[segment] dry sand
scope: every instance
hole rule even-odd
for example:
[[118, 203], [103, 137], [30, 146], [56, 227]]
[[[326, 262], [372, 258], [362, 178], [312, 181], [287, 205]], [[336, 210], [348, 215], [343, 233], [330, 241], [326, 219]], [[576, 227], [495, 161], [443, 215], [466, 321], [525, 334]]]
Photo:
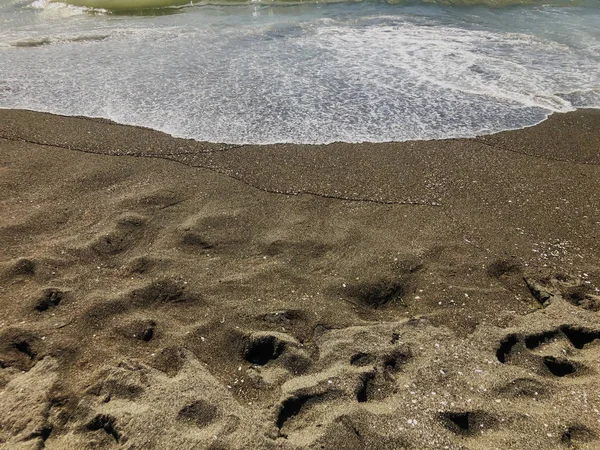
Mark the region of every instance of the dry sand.
[[599, 449], [600, 442], [600, 111], [581, 111], [554, 116], [536, 127], [473, 139], [377, 144], [233, 146], [176, 139], [155, 131], [82, 118], [68, 118], [24, 111], [0, 110], [0, 448], [264, 449]]

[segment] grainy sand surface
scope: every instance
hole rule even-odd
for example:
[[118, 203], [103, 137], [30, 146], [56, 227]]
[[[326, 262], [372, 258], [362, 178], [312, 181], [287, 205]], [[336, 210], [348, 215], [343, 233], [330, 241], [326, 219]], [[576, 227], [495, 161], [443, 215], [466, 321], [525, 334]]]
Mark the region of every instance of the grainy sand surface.
[[584, 111], [555, 116], [536, 127], [472, 139], [376, 144], [236, 146], [195, 142], [101, 120], [55, 116], [27, 111], [0, 110], [0, 447], [5, 449], [70, 448], [185, 449], [599, 449], [600, 441], [600, 111]]

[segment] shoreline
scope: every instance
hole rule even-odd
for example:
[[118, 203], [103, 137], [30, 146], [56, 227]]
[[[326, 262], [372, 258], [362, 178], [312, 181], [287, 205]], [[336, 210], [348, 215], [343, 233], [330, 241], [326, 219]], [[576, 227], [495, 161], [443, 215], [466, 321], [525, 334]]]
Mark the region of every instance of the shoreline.
[[561, 113], [552, 111], [548, 111], [546, 118], [536, 123], [529, 125], [525, 125], [521, 127], [482, 134], [475, 134], [467, 136], [432, 138], [413, 139], [400, 141], [335, 141], [320, 143], [286, 142], [253, 143], [249, 142], [239, 143], [199, 140], [194, 138], [176, 135], [171, 133], [147, 126], [135, 124], [130, 124], [118, 122], [108, 118], [91, 116], [59, 114], [47, 111], [22, 108], [0, 107], [0, 111], [20, 111], [46, 115], [64, 118], [81, 119], [103, 122], [109, 124], [134, 128], [144, 130], [148, 130], [158, 132], [175, 139], [190, 140], [201, 143], [210, 144], [238, 146], [261, 146], [284, 145], [306, 145], [319, 146], [339, 144], [357, 145], [368, 144], [389, 144], [403, 142], [420, 142], [441, 141], [463, 139], [474, 139], [481, 137], [489, 136], [511, 131], [518, 131], [537, 126], [546, 121], [552, 116], [556, 114], [560, 115], [569, 114], [579, 111], [584, 111], [591, 112], [600, 110], [600, 106], [597, 108], [578, 108], [572, 111], [565, 113]]
[[564, 113], [549, 111], [546, 118], [534, 124], [500, 131], [459, 137], [429, 138], [394, 141], [335, 141], [323, 143], [284, 142], [264, 143], [236, 143], [212, 141], [205, 141], [183, 136], [174, 135], [161, 130], [142, 125], [120, 123], [108, 118], [88, 116], [56, 114], [50, 112], [27, 109], [0, 107], [0, 113], [10, 121], [14, 121], [13, 115], [29, 115], [33, 118], [38, 117], [45, 117], [57, 119], [89, 121], [96, 124], [127, 128], [149, 133], [155, 137], [159, 136], [181, 142], [188, 142], [195, 143], [200, 147], [205, 146], [209, 148], [214, 148], [219, 146], [223, 148], [234, 147], [264, 147], [283, 146], [316, 147], [338, 146], [342, 145], [349, 146], [361, 146], [372, 145], [376, 146], [397, 144], [449, 142], [456, 141], [484, 140], [508, 134], [526, 134], [527, 130], [533, 128], [541, 128], [550, 129], [555, 126], [568, 128], [572, 125], [574, 120], [584, 120], [587, 128], [592, 127], [596, 115], [600, 114], [600, 108], [580, 108]]
[[157, 131], [93, 119], [0, 108], [0, 290], [1, 298], [0, 338], [0, 446], [38, 445], [50, 448], [111, 448], [116, 446], [148, 448], [463, 448], [595, 448], [600, 445], [598, 367], [600, 355], [600, 109], [553, 115], [536, 126], [474, 138], [383, 143], [308, 145], [225, 145], [175, 138]]

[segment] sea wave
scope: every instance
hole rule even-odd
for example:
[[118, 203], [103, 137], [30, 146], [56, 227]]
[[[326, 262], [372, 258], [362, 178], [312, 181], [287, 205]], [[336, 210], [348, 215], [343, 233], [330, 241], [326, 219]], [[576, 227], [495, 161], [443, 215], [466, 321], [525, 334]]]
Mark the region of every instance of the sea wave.
[[[178, 8], [195, 5], [209, 5], [256, 4], [271, 5], [280, 4], [285, 5], [318, 3], [316, 4], [348, 2], [355, 3], [366, 1], [383, 1], [381, 0], [50, 0], [49, 4], [61, 3], [79, 7], [112, 12], [120, 12], [172, 8]], [[386, 4], [413, 5], [417, 4], [460, 7], [483, 6], [497, 8], [524, 6], [534, 7], [539, 6], [557, 6], [567, 7], [571, 6], [582, 7], [600, 7], [598, 0], [383, 0]]]
[[600, 108], [600, 37], [597, 26], [600, 9], [538, 7], [511, 9], [432, 7], [399, 7], [370, 0], [325, 7], [315, 6], [284, 8], [225, 7], [171, 8], [181, 14], [153, 19], [88, 13], [63, 19], [75, 6], [49, 6], [47, 10], [21, 9], [27, 0], [13, 0], [17, 2], [0, 25], [0, 47], [12, 42], [13, 47], [0, 49], [0, 107], [24, 108], [63, 114], [108, 118], [117, 122], [154, 128], [181, 137], [232, 144], [374, 142], [474, 136], [533, 125], [552, 112], [565, 112], [580, 108]]

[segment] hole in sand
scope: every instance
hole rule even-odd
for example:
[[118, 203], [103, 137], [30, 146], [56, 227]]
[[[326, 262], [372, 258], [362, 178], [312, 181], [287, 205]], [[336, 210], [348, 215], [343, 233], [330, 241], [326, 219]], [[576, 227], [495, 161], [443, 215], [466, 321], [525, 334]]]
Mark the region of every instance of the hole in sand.
[[600, 339], [600, 332], [577, 327], [574, 327], [566, 325], [566, 326], [561, 327], [561, 330], [566, 336], [575, 348], [579, 349], [583, 349], [585, 345], [597, 339]]
[[39, 432], [39, 436], [41, 437], [44, 442], [48, 439], [52, 432], [53, 428], [51, 425], [47, 424], [41, 428]]
[[36, 357], [37, 353], [33, 350], [28, 342], [23, 340], [24, 341], [19, 341], [15, 342], [12, 346], [19, 352], [24, 354], [33, 360]]
[[513, 347], [517, 344], [518, 340], [517, 335], [509, 335], [501, 342], [499, 347], [496, 352], [496, 356], [499, 362], [504, 364], [508, 355], [509, 355]]
[[116, 430], [115, 425], [116, 420], [114, 417], [107, 415], [101, 414], [94, 417], [86, 426], [87, 429], [91, 431], [103, 430], [114, 438], [116, 442], [119, 442], [120, 437], [120, 433]]
[[597, 434], [593, 431], [587, 427], [583, 425], [573, 425], [568, 427], [566, 431], [562, 434], [561, 439], [563, 443], [571, 446], [572, 445], [578, 442], [583, 443], [589, 442], [597, 438]]
[[34, 439], [41, 438], [44, 443], [49, 437], [53, 429], [51, 425], [47, 424], [45, 424], [45, 425], [33, 432], [28, 438], [28, 440], [30, 439]]
[[525, 338], [525, 344], [528, 349], [534, 349], [545, 343], [558, 335], [558, 331], [552, 330], [554, 331], [546, 331], [538, 334], [530, 335]]
[[576, 367], [573, 364], [566, 360], [560, 360], [555, 358], [551, 356], [546, 356], [543, 360], [544, 364], [552, 374], [558, 377], [562, 377], [573, 373], [576, 371]]
[[307, 402], [318, 399], [324, 395], [322, 394], [306, 394], [304, 395], [300, 395], [286, 399], [281, 405], [277, 418], [276, 423], [277, 426], [280, 430], [288, 420], [297, 415], [298, 415]]
[[141, 340], [148, 342], [152, 340], [154, 336], [154, 326], [151, 326], [143, 330], [140, 336]]
[[486, 412], [481, 410], [477, 410], [475, 411], [448, 411], [440, 413], [440, 418], [443, 424], [451, 431], [458, 434], [467, 435], [472, 435], [478, 432], [484, 428], [491, 428], [495, 426], [497, 422], [495, 418]]
[[470, 421], [471, 413], [467, 411], [465, 412], [445, 412], [441, 413], [442, 420], [444, 421], [447, 427], [453, 431], [466, 433], [466, 432], [470, 431], [471, 427]]
[[578, 305], [585, 300], [587, 295], [590, 289], [586, 286], [580, 285], [582, 286], [576, 286], [568, 288], [564, 294], [566, 299], [571, 303], [575, 305]]
[[375, 377], [375, 373], [367, 373], [360, 376], [358, 388], [356, 392], [356, 398], [358, 402], [366, 402], [370, 399], [368, 397], [369, 385], [370, 381]]
[[64, 297], [64, 293], [60, 290], [51, 288], [44, 291], [43, 295], [37, 302], [35, 308], [38, 311], [42, 312], [47, 310], [51, 307], [58, 306]]
[[252, 340], [252, 341], [248, 343], [244, 352], [244, 359], [249, 362], [256, 365], [265, 365], [271, 360], [273, 360], [279, 357], [285, 348], [285, 344], [277, 339], [275, 336], [262, 336]]
[[400, 370], [401, 366], [405, 364], [410, 358], [410, 355], [406, 353], [398, 351], [396, 351], [393, 353], [385, 356], [383, 360], [383, 366], [385, 371], [390, 372], [395, 372]]

